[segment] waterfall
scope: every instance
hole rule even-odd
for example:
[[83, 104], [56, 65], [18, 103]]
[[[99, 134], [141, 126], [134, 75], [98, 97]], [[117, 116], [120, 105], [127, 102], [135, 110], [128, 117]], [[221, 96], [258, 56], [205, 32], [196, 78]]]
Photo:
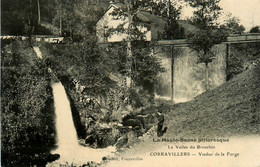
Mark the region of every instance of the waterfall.
[[66, 95], [66, 94], [65, 90], [63, 86], [60, 82], [58, 83], [54, 83], [52, 86], [55, 105], [56, 123], [56, 127], [57, 139], [58, 149], [54, 152], [57, 152], [62, 157], [67, 153], [74, 149], [79, 147], [76, 130], [73, 122], [72, 115], [70, 107], [70, 104]]
[[[86, 147], [79, 145], [76, 130], [74, 124], [69, 101], [64, 88], [61, 82], [51, 84], [53, 92], [55, 109], [56, 121], [57, 147], [56, 149], [51, 152], [54, 154], [60, 154], [60, 159], [52, 163], [47, 164], [47, 167], [60, 166], [60, 164], [69, 164], [73, 163], [74, 164], [81, 165], [90, 161], [94, 161], [98, 163], [101, 162], [103, 157], [108, 155], [112, 155], [115, 151], [115, 147], [110, 146], [110, 147], [103, 149], [95, 149]], [[38, 58], [42, 60], [42, 54], [40, 49], [38, 46], [34, 46], [33, 48]], [[48, 72], [52, 72], [50, 68]]]
[[33, 48], [38, 58], [42, 59], [42, 57], [43, 59], [42, 54], [39, 47], [37, 46], [33, 46]]
[[55, 163], [59, 164], [63, 164], [67, 162], [76, 164], [80, 165], [89, 161], [101, 162], [103, 157], [107, 155], [111, 155], [115, 151], [115, 147], [110, 147], [103, 149], [94, 149], [86, 147], [79, 145], [76, 130], [74, 125], [69, 101], [66, 94], [65, 90], [62, 84], [59, 82], [52, 85], [54, 99], [56, 119], [57, 147], [58, 148], [51, 153], [60, 154], [60, 159]]

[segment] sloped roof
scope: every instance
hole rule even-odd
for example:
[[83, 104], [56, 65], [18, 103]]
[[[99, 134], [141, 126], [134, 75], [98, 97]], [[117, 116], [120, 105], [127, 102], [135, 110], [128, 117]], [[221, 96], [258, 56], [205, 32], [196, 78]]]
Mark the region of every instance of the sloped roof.
[[[154, 31], [155, 32], [163, 32], [164, 30], [165, 25], [167, 22], [160, 16], [149, 13], [151, 12], [143, 11], [139, 11], [141, 12], [137, 13], [137, 17], [144, 22], [149, 24]], [[184, 28], [186, 34], [188, 34], [197, 30], [197, 28], [189, 23], [187, 20], [178, 20], [179, 25]], [[126, 10], [126, 5], [120, 2], [114, 2], [116, 3], [112, 3], [109, 8], [109, 10], [112, 6], [116, 8], [121, 8], [122, 10]]]
[[190, 21], [184, 20], [178, 20], [178, 24], [182, 27], [184, 28], [186, 34], [188, 34], [194, 32], [198, 30], [198, 28], [193, 25], [188, 22]]
[[126, 8], [126, 7], [123, 3], [117, 2], [113, 2], [115, 3], [110, 4], [118, 8], [123, 8], [121, 7]]
[[123, 3], [119, 2], [115, 2], [111, 4], [110, 5], [108, 8], [109, 10], [112, 6], [116, 8], [122, 8], [120, 9], [126, 10], [127, 9], [125, 5]]
[[152, 32], [152, 39], [156, 39], [158, 38], [158, 34], [156, 33], [160, 32], [160, 33], [164, 32], [164, 28], [166, 23], [166, 21], [162, 19], [162, 17], [155, 15], [145, 11], [142, 11], [137, 14], [137, 17], [143, 21], [148, 23], [150, 25]]
[[[159, 33], [160, 32], [164, 31], [164, 27], [167, 22], [161, 17], [157, 15], [155, 15], [145, 11], [142, 11], [138, 13], [137, 16], [139, 18], [145, 22], [151, 23], [153, 27], [158, 29]], [[180, 26], [184, 28], [186, 34], [196, 31], [197, 31], [197, 28], [193, 25], [188, 22], [190, 21], [184, 20], [179, 20], [177, 21]]]
[[140, 11], [137, 15], [138, 18], [146, 22], [148, 22], [155, 23], [159, 25], [167, 23], [166, 22], [166, 21], [162, 19], [162, 17], [152, 14], [146, 11]]

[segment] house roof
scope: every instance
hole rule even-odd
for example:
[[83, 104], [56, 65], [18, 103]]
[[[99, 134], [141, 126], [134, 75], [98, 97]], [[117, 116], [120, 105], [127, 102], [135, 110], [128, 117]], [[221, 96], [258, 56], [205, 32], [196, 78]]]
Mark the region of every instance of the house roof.
[[158, 37], [158, 32], [162, 33], [163, 31], [164, 33], [164, 29], [166, 22], [166, 21], [162, 19], [162, 17], [155, 15], [145, 11], [140, 11], [137, 15], [137, 17], [143, 21], [148, 23], [150, 25], [152, 32], [152, 39], [157, 39]]
[[137, 15], [137, 17], [143, 21], [147, 22], [156, 23], [159, 25], [167, 23], [166, 22], [166, 21], [162, 19], [162, 17], [152, 14], [146, 11], [140, 11]]
[[[146, 22], [162, 22], [162, 20], [164, 24], [166, 22], [159, 16], [148, 13], [150, 12], [144, 11], [139, 11], [141, 12], [137, 13], [137, 17], [143, 21]], [[122, 10], [126, 10], [127, 9], [125, 4], [124, 4], [120, 2], [115, 2], [111, 4], [110, 5], [108, 9], [112, 8], [110, 7], [121, 8]]]
[[197, 27], [191, 24], [190, 24], [188, 20], [178, 20], [178, 24], [182, 27], [184, 28], [186, 34], [188, 34], [196, 31], [199, 29]]
[[[164, 27], [167, 22], [161, 17], [157, 15], [155, 15], [145, 11], [142, 11], [137, 14], [137, 17], [141, 19], [142, 21], [151, 23], [153, 28], [155, 28], [160, 32], [164, 31]], [[186, 34], [196, 31], [198, 29], [193, 25], [188, 22], [190, 21], [184, 20], [179, 20], [177, 21], [180, 26], [184, 28]]]
[[[145, 11], [139, 11], [141, 12], [137, 13], [137, 17], [144, 22], [149, 24], [153, 30], [153, 32], [163, 32], [164, 30], [165, 25], [167, 22], [160, 16], [149, 13], [151, 12]], [[178, 20], [179, 25], [184, 28], [186, 34], [188, 34], [197, 30], [197, 28], [189, 23], [189, 21], [185, 20]], [[126, 5], [120, 2], [115, 2], [109, 5], [108, 11], [111, 7], [120, 8], [123, 10], [126, 10]], [[154, 35], [153, 33], [152, 36]]]
[[120, 2], [113, 2], [113, 4], [112, 2], [108, 8], [109, 10], [111, 7], [120, 8], [124, 10], [126, 10], [127, 9], [125, 5], [126, 4], [124, 4]]

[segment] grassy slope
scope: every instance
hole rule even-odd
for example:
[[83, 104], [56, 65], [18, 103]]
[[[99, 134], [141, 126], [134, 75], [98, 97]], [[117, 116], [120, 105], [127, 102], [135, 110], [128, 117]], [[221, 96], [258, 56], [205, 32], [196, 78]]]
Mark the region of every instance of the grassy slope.
[[165, 136], [168, 137], [184, 137], [199, 136], [201, 137], [206, 136], [210, 137], [219, 136], [237, 136], [255, 134], [260, 134], [260, 65], [255, 67], [255, 68], [245, 71], [226, 83], [215, 89], [204, 93], [197, 97], [192, 101], [185, 103], [174, 105], [169, 105], [164, 108], [169, 108], [165, 111], [165, 126], [168, 126], [168, 130]]
[[[250, 135], [260, 134], [260, 64], [255, 69], [245, 71], [219, 87], [211, 91], [206, 92], [197, 97], [192, 101], [186, 103], [176, 104], [174, 105], [168, 102], [159, 102], [163, 104], [155, 110], [161, 109], [165, 115], [165, 126], [168, 126], [168, 130], [162, 138], [173, 138], [180, 139], [181, 137], [186, 138], [194, 138], [203, 137], [214, 138], [227, 137], [227, 138]], [[173, 161], [166, 163], [167, 161], [162, 156], [157, 159], [161, 159], [164, 161], [154, 161], [155, 157], [149, 159], [149, 152], [153, 151], [160, 152], [166, 149], [168, 146], [168, 142], [153, 142], [152, 138], [157, 138], [154, 130], [152, 133], [135, 144], [130, 148], [119, 154], [118, 157], [127, 157], [136, 156], [144, 158], [144, 161], [133, 161], [135, 166], [147, 166], [146, 162], [154, 165], [169, 166], [178, 166], [181, 162], [181, 166], [193, 163], [186, 161], [179, 157], [174, 157]], [[130, 165], [130, 161], [110, 161], [106, 166], [123, 166]], [[210, 166], [214, 165], [213, 162], [209, 162], [208, 158], [204, 158], [194, 162], [193, 167], [196, 164], [210, 164]], [[230, 165], [238, 159], [226, 162], [221, 161], [222, 165], [226, 163]], [[243, 138], [239, 138], [240, 141]]]

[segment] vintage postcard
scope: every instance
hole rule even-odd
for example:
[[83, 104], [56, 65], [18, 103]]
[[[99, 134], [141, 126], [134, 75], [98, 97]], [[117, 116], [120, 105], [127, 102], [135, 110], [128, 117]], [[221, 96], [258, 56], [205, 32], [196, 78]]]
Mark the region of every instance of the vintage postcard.
[[260, 4], [260, 0], [88, 0], [1, 0], [1, 7], [1, 166], [6, 167], [57, 167], [201, 167], [260, 167]]

